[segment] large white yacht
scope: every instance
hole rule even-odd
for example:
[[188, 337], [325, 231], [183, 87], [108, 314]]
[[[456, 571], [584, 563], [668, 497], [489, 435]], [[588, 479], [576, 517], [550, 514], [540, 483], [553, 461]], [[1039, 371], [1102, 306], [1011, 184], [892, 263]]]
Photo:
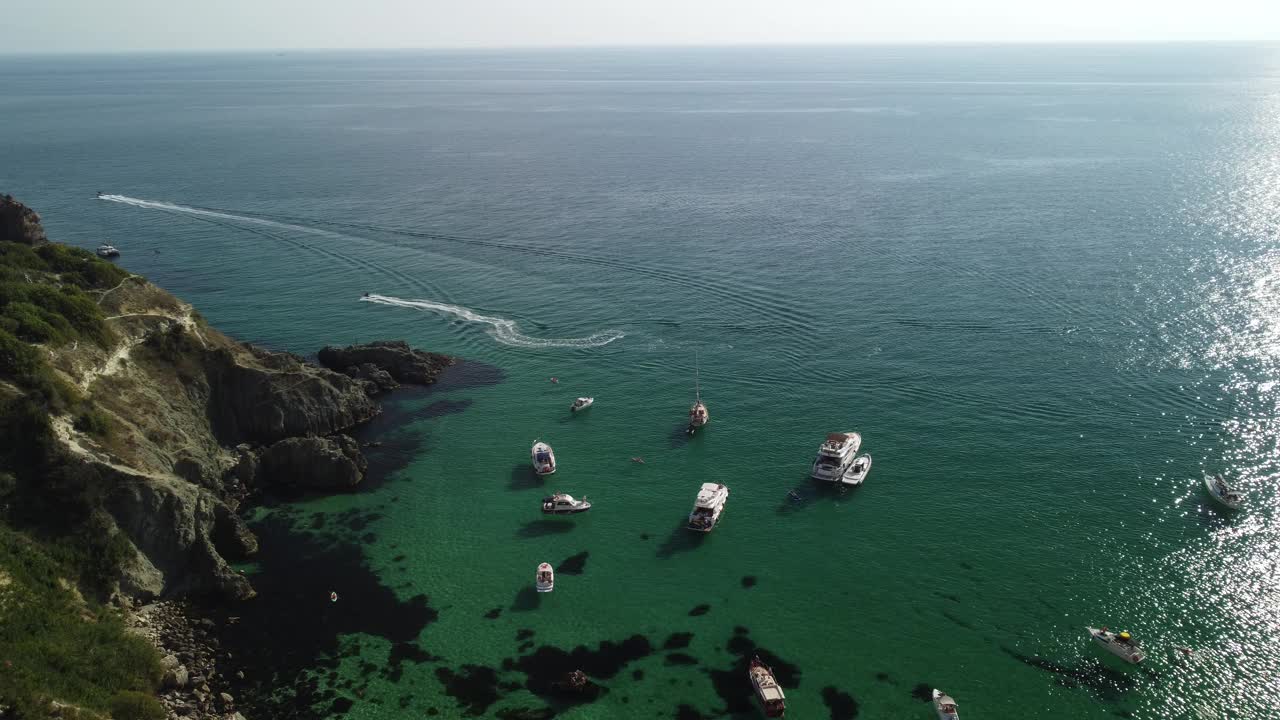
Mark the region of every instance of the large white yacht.
[[1087, 626], [1087, 631], [1093, 640], [1101, 647], [1125, 661], [1131, 664], [1141, 663], [1145, 658], [1145, 654], [1138, 643], [1126, 630], [1118, 633], [1110, 631], [1105, 627], [1099, 629]]
[[811, 477], [816, 480], [828, 482], [839, 482], [852, 465], [861, 443], [861, 435], [855, 432], [829, 433], [822, 444], [812, 467]]
[[722, 513], [730, 490], [725, 485], [716, 483], [703, 483], [700, 489], [689, 517], [688, 525], [689, 529], [705, 532], [710, 532], [715, 526]]

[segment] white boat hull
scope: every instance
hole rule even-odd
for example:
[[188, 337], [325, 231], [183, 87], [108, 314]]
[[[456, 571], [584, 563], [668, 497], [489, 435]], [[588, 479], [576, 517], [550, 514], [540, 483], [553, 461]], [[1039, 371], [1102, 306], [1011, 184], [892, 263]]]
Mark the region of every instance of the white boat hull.
[[840, 481], [843, 485], [850, 486], [858, 486], [862, 484], [870, 470], [872, 461], [870, 454], [862, 456], [866, 458], [865, 464], [860, 466], [856, 459], [850, 466], [848, 470], [841, 476]]
[[1145, 653], [1136, 642], [1123, 643], [1116, 639], [1118, 635], [1096, 628], [1086, 627], [1094, 643], [1109, 653], [1130, 664], [1140, 664], [1145, 658]]
[[1204, 479], [1204, 484], [1210, 496], [1221, 505], [1232, 510], [1239, 510], [1241, 502], [1238, 496], [1233, 500], [1221, 494], [1218, 490], [1213, 476], [1206, 475]]
[[959, 720], [958, 709], [954, 700], [937, 689], [933, 689], [932, 694], [935, 711], [939, 720]]
[[[540, 476], [545, 476], [555, 473], [557, 466], [554, 453], [549, 445], [540, 441], [535, 442], [531, 450], [531, 463], [536, 474]], [[545, 452], [545, 460], [539, 458], [540, 452]]]
[[570, 410], [575, 413], [586, 409], [592, 406], [594, 402], [594, 398], [578, 398], [578, 400], [571, 404]]
[[535, 575], [535, 588], [538, 593], [543, 593], [552, 592], [554, 588], [554, 572], [551, 566], [547, 563], [543, 563], [539, 565]]

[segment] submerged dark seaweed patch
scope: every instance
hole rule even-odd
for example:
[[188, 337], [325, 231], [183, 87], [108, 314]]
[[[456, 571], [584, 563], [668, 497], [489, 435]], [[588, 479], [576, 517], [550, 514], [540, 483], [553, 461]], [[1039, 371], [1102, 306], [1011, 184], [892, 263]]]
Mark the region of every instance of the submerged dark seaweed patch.
[[343, 697], [337, 697], [332, 703], [330, 707], [330, 712], [333, 714], [346, 714], [354, 705], [354, 701], [349, 698]]
[[525, 708], [509, 708], [501, 709], [496, 712], [496, 717], [500, 720], [549, 720], [556, 715], [556, 711], [550, 707], [534, 708]]
[[694, 708], [686, 704], [682, 704], [677, 707], [675, 715], [676, 720], [703, 720], [703, 715]]
[[[282, 506], [251, 526], [262, 544], [256, 559], [260, 570], [251, 577], [259, 595], [249, 602], [203, 609], [216, 623], [222, 651], [232, 653], [247, 679], [236, 690], [238, 708], [249, 716], [288, 720], [314, 717], [322, 690], [314, 683], [297, 680], [306, 671], [324, 672], [336, 668], [343, 655], [359, 655], [359, 643], [341, 640], [358, 634], [384, 637], [393, 646], [416, 643], [425, 627], [439, 617], [424, 594], [403, 600], [371, 571], [358, 544], [336, 544], [297, 528], [306, 521], [300, 512]], [[359, 532], [379, 515], [365, 511], [351, 511], [330, 517]], [[331, 591], [339, 594], [339, 602], [330, 602]], [[416, 650], [401, 659], [417, 658]], [[239, 617], [235, 623], [227, 620], [231, 614]]]
[[693, 637], [693, 633], [683, 632], [671, 634], [664, 643], [663, 648], [667, 650], [683, 649], [688, 647]]
[[445, 693], [458, 699], [460, 707], [465, 707], [467, 715], [481, 715], [499, 699], [497, 674], [492, 668], [468, 664], [462, 666], [457, 674], [448, 668], [436, 668], [437, 679], [444, 685]]
[[535, 631], [528, 628], [524, 628], [517, 630], [515, 637], [516, 641], [522, 641], [527, 640], [535, 635]]
[[639, 669], [635, 669], [632, 673], [632, 678], [637, 681], [642, 680], [645, 675], [643, 670]]
[[752, 657], [758, 657], [771, 668], [777, 681], [785, 688], [799, 687], [801, 676], [801, 669], [764, 648], [758, 646], [744, 633], [736, 633], [727, 644], [729, 651], [738, 656], [732, 666], [725, 670], [713, 670], [709, 672], [715, 690], [726, 704], [726, 712], [732, 714], [748, 713], [754, 710], [754, 691], [747, 673], [748, 665]]
[[589, 554], [586, 550], [568, 558], [555, 568], [555, 572], [567, 575], [578, 575], [583, 574]]
[[744, 576], [741, 580], [741, 584], [743, 588], [749, 588], [754, 587], [757, 583], [757, 577], [748, 575], [749, 576]]
[[931, 686], [925, 683], [918, 683], [911, 691], [911, 696], [917, 700], [926, 701], [932, 701], [932, 690]]
[[487, 619], [496, 619], [500, 617], [503, 608], [498, 608], [494, 608], [486, 612], [484, 616]]
[[697, 659], [684, 653], [676, 652], [672, 652], [666, 656], [664, 663], [667, 666], [683, 666], [698, 665]]
[[517, 530], [516, 535], [522, 538], [536, 538], [551, 535], [563, 534], [572, 531], [576, 526], [574, 522], [558, 519], [541, 519], [525, 523]]
[[875, 677], [878, 681], [887, 683], [892, 681], [889, 673], [883, 671], [875, 673]]
[[859, 714], [859, 705], [851, 695], [832, 686], [822, 688], [822, 697], [829, 710], [831, 720], [853, 720]]
[[581, 671], [590, 678], [605, 680], [612, 678], [628, 664], [651, 654], [653, 649], [648, 639], [640, 635], [634, 635], [618, 643], [603, 641], [594, 650], [581, 645], [568, 652], [551, 646], [542, 646], [532, 653], [520, 657], [514, 665], [527, 676], [526, 688], [535, 694], [544, 697], [555, 697], [564, 702], [591, 702], [606, 690], [592, 683], [586, 688], [578, 690], [566, 688], [566, 676], [573, 671]]
[[701, 616], [707, 614], [710, 610], [711, 606], [708, 604], [700, 604], [691, 609], [688, 614], [690, 616]]

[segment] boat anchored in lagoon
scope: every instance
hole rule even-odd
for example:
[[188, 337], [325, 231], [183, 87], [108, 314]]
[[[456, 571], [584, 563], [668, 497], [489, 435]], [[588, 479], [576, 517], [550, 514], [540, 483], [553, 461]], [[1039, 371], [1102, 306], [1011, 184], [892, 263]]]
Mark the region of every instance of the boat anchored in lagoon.
[[584, 512], [590, 509], [593, 505], [584, 498], [579, 500], [568, 494], [562, 493], [556, 493], [551, 496], [544, 498], [542, 502], [542, 512], [548, 514], [572, 514]]
[[1099, 629], [1087, 626], [1087, 630], [1094, 641], [1100, 646], [1112, 654], [1131, 664], [1140, 664], [1145, 658], [1145, 654], [1137, 642], [1126, 630], [1119, 633], [1110, 632], [1106, 627]]
[[1239, 510], [1243, 498], [1241, 494], [1230, 487], [1220, 475], [1205, 475], [1204, 482], [1207, 490], [1213, 499], [1225, 507], [1232, 510]]
[[933, 703], [939, 720], [959, 720], [958, 710], [956, 702], [950, 696], [935, 688], [932, 691]]
[[709, 423], [709, 412], [706, 406], [701, 400], [700, 393], [699, 372], [697, 358], [695, 354], [695, 403], [690, 407], [689, 414], [689, 422], [687, 430], [688, 434], [692, 435], [697, 429], [702, 427]]
[[827, 435], [812, 466], [811, 477], [816, 480], [827, 482], [839, 482], [851, 468], [861, 443], [861, 435], [855, 431], [844, 433], [831, 433]]
[[783, 690], [777, 682], [771, 669], [756, 656], [749, 662], [748, 673], [754, 690], [762, 705], [764, 716], [771, 718], [779, 718], [785, 715], [785, 696]]
[[556, 462], [554, 454], [550, 445], [539, 440], [534, 443], [531, 450], [531, 458], [533, 467], [536, 473], [541, 476], [553, 474], [556, 470]]
[[853, 462], [840, 480], [843, 485], [852, 486], [857, 486], [862, 484], [870, 470], [872, 459], [869, 453], [855, 458]]
[[725, 485], [716, 483], [704, 483], [701, 487], [695, 501], [694, 507], [689, 516], [688, 529], [708, 533], [713, 529], [722, 513], [730, 490]]
[[108, 244], [102, 244], [96, 249], [96, 253], [99, 257], [108, 258], [118, 257], [121, 255], [120, 251], [113, 246]]
[[594, 403], [594, 397], [579, 397], [574, 400], [570, 407], [571, 412], [576, 412], [587, 409]]
[[538, 565], [535, 578], [535, 587], [537, 592], [542, 593], [552, 592], [554, 588], [554, 572], [552, 566], [548, 563], [544, 562]]

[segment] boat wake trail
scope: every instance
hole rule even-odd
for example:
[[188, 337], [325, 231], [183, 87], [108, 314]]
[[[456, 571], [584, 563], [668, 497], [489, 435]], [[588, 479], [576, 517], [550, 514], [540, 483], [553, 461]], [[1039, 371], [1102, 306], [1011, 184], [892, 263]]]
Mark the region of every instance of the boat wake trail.
[[616, 330], [606, 330], [587, 337], [555, 339], [530, 337], [519, 332], [515, 321], [509, 319], [482, 315], [464, 307], [418, 299], [410, 300], [374, 294], [363, 297], [362, 301], [397, 307], [405, 307], [452, 317], [465, 321], [489, 326], [487, 333], [501, 343], [511, 346], [529, 348], [591, 348], [603, 346], [625, 337], [624, 332]]

